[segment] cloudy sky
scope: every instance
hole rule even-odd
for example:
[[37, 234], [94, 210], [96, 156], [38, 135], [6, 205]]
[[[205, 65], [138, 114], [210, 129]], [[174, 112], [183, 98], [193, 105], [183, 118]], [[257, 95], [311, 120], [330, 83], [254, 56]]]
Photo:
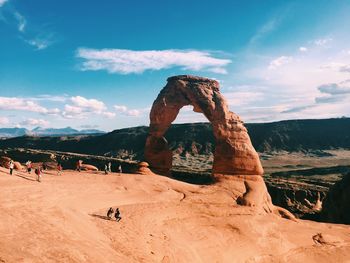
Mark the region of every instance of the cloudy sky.
[[[0, 127], [53, 127], [96, 128], [109, 131], [114, 129], [149, 124], [148, 114], [154, 100], [170, 75], [193, 74], [217, 79], [232, 111], [240, 114], [245, 122], [266, 122], [286, 119], [319, 118], [350, 116], [350, 0], [291, 1], [161, 0], [102, 0], [76, 1], [60, 0], [0, 0]], [[186, 107], [181, 110], [177, 123], [205, 121], [203, 116]]]

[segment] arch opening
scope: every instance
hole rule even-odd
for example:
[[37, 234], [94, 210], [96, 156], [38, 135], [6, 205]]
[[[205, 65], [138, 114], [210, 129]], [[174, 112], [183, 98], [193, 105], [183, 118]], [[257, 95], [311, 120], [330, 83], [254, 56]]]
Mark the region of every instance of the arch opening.
[[166, 132], [164, 136], [167, 141], [172, 154], [172, 166], [170, 171], [172, 178], [194, 184], [206, 185], [214, 183], [215, 181], [211, 175], [213, 163], [213, 156], [215, 145], [215, 141], [212, 129], [212, 126], [208, 119], [202, 114], [193, 112], [193, 106], [189, 105], [180, 109], [179, 113], [169, 129]]

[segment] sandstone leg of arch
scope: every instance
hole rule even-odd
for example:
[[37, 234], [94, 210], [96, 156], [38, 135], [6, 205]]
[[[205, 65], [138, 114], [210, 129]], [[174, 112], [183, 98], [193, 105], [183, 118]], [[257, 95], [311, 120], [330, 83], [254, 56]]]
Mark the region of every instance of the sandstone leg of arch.
[[192, 105], [195, 112], [202, 112], [212, 124], [214, 136], [216, 141], [214, 156], [213, 171], [214, 176], [218, 174], [233, 175], [262, 175], [263, 171], [259, 157], [251, 143], [248, 133], [238, 115], [229, 111], [226, 101], [219, 91], [219, 83], [214, 80], [193, 76], [183, 75], [168, 78], [168, 83], [162, 90], [154, 102], [150, 114], [150, 131], [146, 142], [145, 151], [145, 159], [150, 165], [151, 169], [166, 174], [170, 172], [172, 160], [172, 154], [168, 147], [168, 143], [164, 137], [165, 133], [178, 114], [180, 109], [184, 106], [188, 105]]

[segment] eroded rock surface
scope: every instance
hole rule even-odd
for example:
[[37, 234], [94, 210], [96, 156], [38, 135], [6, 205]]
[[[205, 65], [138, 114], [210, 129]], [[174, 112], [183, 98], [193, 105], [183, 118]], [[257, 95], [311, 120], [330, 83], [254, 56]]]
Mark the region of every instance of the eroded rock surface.
[[338, 181], [329, 191], [324, 201], [324, 203], [320, 218], [321, 221], [336, 223], [346, 224], [350, 224], [350, 173], [345, 175], [342, 180]]
[[182, 75], [168, 78], [168, 83], [161, 91], [153, 104], [150, 115], [150, 127], [145, 149], [145, 159], [149, 164], [151, 169], [161, 174], [169, 174], [172, 164], [172, 153], [169, 148], [168, 143], [164, 135], [177, 116], [181, 108], [187, 105], [192, 105], [195, 112], [203, 113], [211, 123], [215, 140], [215, 147], [212, 173], [217, 183], [232, 193], [232, 197], [238, 204], [246, 206], [253, 207], [257, 211], [265, 213], [275, 213], [285, 218], [294, 219], [294, 216], [286, 210], [273, 205], [265, 184], [262, 178], [263, 170], [259, 157], [252, 144], [250, 138], [244, 125], [239, 116], [234, 113], [229, 111], [226, 101], [219, 91], [219, 84], [217, 81], [195, 76]]
[[178, 114], [181, 108], [187, 105], [192, 105], [195, 112], [203, 113], [212, 124], [215, 141], [215, 147], [213, 167], [213, 174], [238, 175], [263, 175], [263, 170], [258, 155], [252, 145], [247, 131], [238, 115], [229, 111], [227, 104], [219, 89], [219, 83], [214, 80], [194, 76], [182, 75], [168, 78], [168, 83], [162, 90], [153, 104], [150, 115], [150, 129], [145, 148], [145, 157], [151, 168], [160, 173], [166, 174], [170, 171], [172, 164], [172, 152], [169, 150], [168, 143], [164, 136], [165, 133]]

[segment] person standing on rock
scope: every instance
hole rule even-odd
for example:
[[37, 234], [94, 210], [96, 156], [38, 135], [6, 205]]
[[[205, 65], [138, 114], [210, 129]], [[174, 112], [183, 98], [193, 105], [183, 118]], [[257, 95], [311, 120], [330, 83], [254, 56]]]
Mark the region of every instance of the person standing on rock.
[[62, 171], [63, 169], [61, 164], [59, 163], [58, 162], [57, 169], [57, 175], [60, 176], [61, 176]]
[[9, 163], [10, 175], [13, 175], [14, 163], [11, 159]]
[[32, 167], [32, 163], [29, 159], [26, 163], [27, 170], [28, 174], [31, 174]]
[[76, 170], [80, 172], [81, 170], [82, 161], [80, 160], [78, 160], [76, 164]]
[[107, 176], [108, 173], [108, 166], [106, 163], [104, 166], [104, 171]]
[[41, 171], [40, 167], [39, 167], [35, 169], [35, 173], [37, 176], [37, 181], [40, 182], [41, 182]]

